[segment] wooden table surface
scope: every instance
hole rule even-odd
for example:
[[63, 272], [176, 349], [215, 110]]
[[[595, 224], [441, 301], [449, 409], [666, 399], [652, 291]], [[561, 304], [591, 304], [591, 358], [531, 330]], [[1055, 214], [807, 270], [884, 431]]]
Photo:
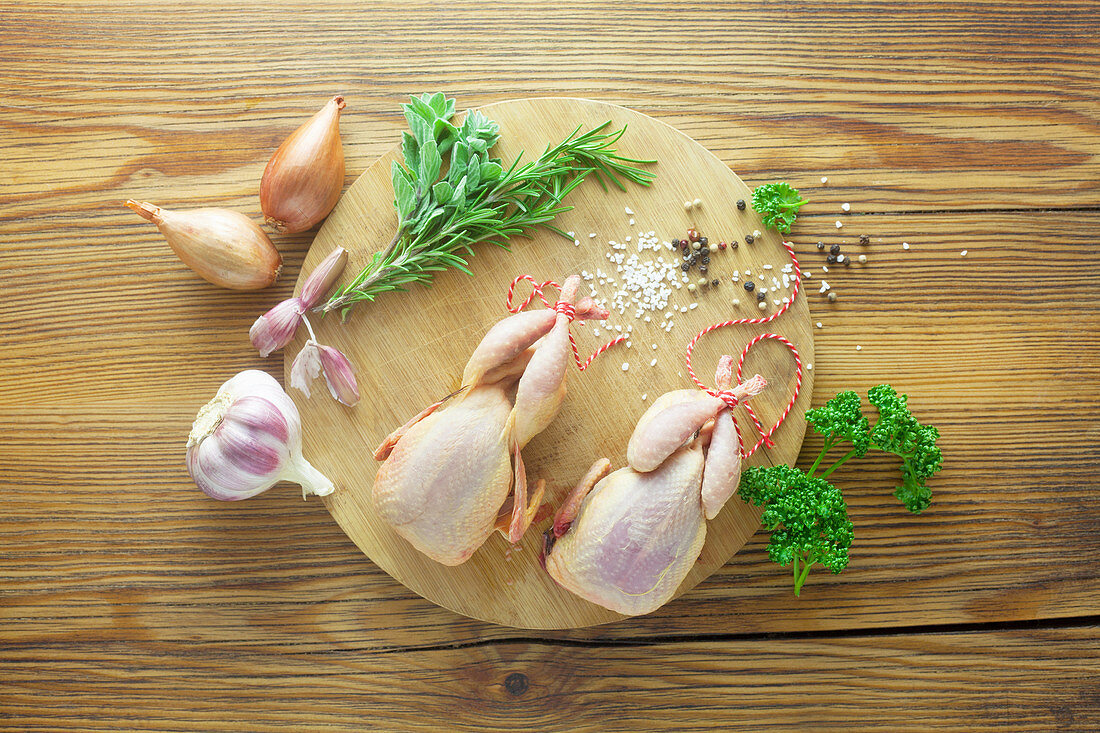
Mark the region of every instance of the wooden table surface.
[[[4, 3], [0, 12], [0, 730], [677, 730], [1088, 731], [1100, 728], [1100, 395], [1100, 5], [1088, 2], [873, 3], [872, 2], [654, 3], [325, 2], [227, 9], [225, 3]], [[350, 102], [342, 124], [349, 182], [398, 139], [405, 95], [443, 89], [464, 107], [524, 96], [570, 95], [621, 103], [675, 125], [713, 150], [750, 184], [787, 179], [811, 198], [792, 235], [804, 262], [820, 264], [814, 245], [871, 236], [867, 264], [834, 274], [835, 305], [810, 292], [816, 331], [815, 404], [840, 390], [889, 381], [908, 394], [919, 417], [940, 427], [945, 461], [930, 511], [911, 517], [889, 495], [894, 470], [883, 456], [837, 472], [857, 528], [850, 568], [838, 577], [818, 572], [796, 600], [788, 573], [768, 561], [762, 533], [699, 588], [648, 617], [573, 632], [523, 633], [464, 619], [421, 600], [375, 567], [343, 534], [318, 501], [302, 502], [289, 487], [237, 505], [208, 501], [188, 480], [183, 461], [185, 437], [197, 408], [235, 371], [259, 367], [281, 377], [280, 359], [261, 360], [246, 341], [254, 317], [290, 292], [312, 234], [277, 237], [287, 268], [276, 288], [251, 295], [215, 289], [189, 273], [150, 226], [119, 205], [128, 196], [175, 206], [220, 205], [258, 216], [257, 184], [267, 158], [286, 133], [336, 91]], [[802, 461], [821, 444], [810, 437]]]

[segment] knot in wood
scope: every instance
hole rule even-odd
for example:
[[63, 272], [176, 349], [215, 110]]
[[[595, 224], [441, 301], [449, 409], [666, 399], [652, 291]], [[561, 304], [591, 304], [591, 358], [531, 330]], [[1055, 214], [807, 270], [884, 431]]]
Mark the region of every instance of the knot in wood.
[[522, 673], [515, 672], [508, 675], [504, 681], [504, 686], [507, 692], [514, 696], [522, 696], [529, 688], [529, 682], [527, 676]]

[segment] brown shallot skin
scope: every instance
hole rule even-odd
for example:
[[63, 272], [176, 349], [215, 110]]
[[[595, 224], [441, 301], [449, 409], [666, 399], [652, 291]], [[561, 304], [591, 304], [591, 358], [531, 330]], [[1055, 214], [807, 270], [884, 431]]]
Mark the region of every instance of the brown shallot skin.
[[165, 209], [147, 202], [128, 200], [124, 204], [158, 227], [172, 249], [185, 264], [210, 283], [230, 289], [241, 290], [258, 290], [273, 284], [281, 271], [282, 257], [259, 225], [241, 213], [219, 208], [206, 208], [178, 211]]
[[339, 113], [345, 106], [344, 97], [337, 95], [327, 102], [322, 109], [296, 130], [281, 144], [267, 164], [260, 183], [260, 203], [267, 222], [280, 232], [293, 233], [308, 230], [323, 220], [335, 206], [340, 197], [344, 181], [345, 165], [339, 130]]

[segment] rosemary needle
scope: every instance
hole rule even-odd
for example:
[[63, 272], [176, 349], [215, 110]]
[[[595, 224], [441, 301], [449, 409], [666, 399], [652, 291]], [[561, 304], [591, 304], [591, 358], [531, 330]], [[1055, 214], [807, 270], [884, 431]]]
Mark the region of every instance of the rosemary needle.
[[[472, 245], [487, 241], [506, 247], [508, 238], [526, 234], [539, 225], [564, 236], [569, 236], [551, 223], [557, 215], [572, 209], [561, 202], [591, 173], [605, 190], [608, 182], [626, 191], [625, 181], [647, 187], [656, 174], [636, 166], [656, 162], [618, 156], [614, 147], [627, 128], [609, 131], [610, 120], [584, 133], [579, 126], [560, 143], [548, 147], [537, 159], [521, 164], [519, 158], [507, 169], [487, 154], [499, 137], [499, 125], [479, 112], [470, 110], [460, 127], [450, 123], [456, 103], [439, 93], [415, 98], [403, 107], [411, 131], [403, 133], [403, 166], [395, 161], [391, 174], [399, 223], [392, 241], [353, 279], [316, 310], [341, 311], [343, 318], [355, 304], [416, 283], [429, 284], [435, 273], [454, 267], [470, 275], [467, 258], [473, 254]], [[440, 178], [444, 156], [449, 156], [448, 172]]]

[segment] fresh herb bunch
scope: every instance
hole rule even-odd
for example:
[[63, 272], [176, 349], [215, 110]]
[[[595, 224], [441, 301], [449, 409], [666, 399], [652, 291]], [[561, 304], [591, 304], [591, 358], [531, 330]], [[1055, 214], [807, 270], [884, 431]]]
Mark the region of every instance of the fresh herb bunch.
[[[610, 121], [582, 133], [580, 126], [560, 143], [549, 147], [535, 160], [521, 164], [520, 157], [507, 169], [488, 152], [499, 139], [499, 125], [479, 112], [470, 110], [460, 126], [451, 122], [456, 102], [439, 93], [412, 99], [403, 109], [411, 131], [403, 134], [403, 166], [395, 161], [391, 172], [399, 223], [392, 240], [354, 279], [339, 289], [321, 309], [327, 312], [339, 309], [344, 317], [354, 304], [415, 283], [429, 284], [435, 273], [453, 267], [469, 274], [467, 259], [475, 243], [489, 241], [505, 247], [509, 237], [528, 234], [538, 225], [568, 237], [550, 222], [558, 215], [572, 208], [561, 201], [592, 172], [606, 190], [605, 178], [624, 191], [624, 180], [648, 187], [655, 174], [635, 166], [655, 162], [618, 156], [614, 147], [626, 128], [606, 133]], [[449, 164], [446, 174], [440, 177], [445, 161]]]
[[784, 567], [792, 564], [794, 591], [797, 597], [813, 565], [820, 564], [836, 573], [841, 572], [849, 563], [848, 551], [853, 540], [853, 525], [848, 515], [846, 504], [840, 491], [825, 479], [786, 465], [781, 464], [773, 467], [754, 467], [744, 470], [739, 488], [742, 498], [757, 506], [765, 506], [761, 519], [762, 524], [771, 534], [768, 546], [769, 559]]
[[[873, 426], [863, 414], [860, 396], [852, 391], [841, 392], [822, 406], [806, 412], [807, 423], [825, 439], [822, 451], [807, 472], [784, 465], [748, 468], [743, 473], [739, 489], [741, 497], [757, 506], [766, 506], [761, 523], [771, 534], [768, 547], [769, 557], [783, 567], [793, 563], [794, 590], [797, 597], [813, 564], [820, 564], [837, 574], [848, 565], [848, 553], [853, 537], [852, 525], [841, 492], [826, 480], [837, 468], [853, 457], [863, 457], [872, 447], [901, 457], [902, 484], [893, 493], [912, 513], [919, 513], [930, 506], [932, 495], [926, 481], [942, 467], [942, 454], [936, 444], [939, 434], [935, 427], [920, 424], [909, 411], [906, 395], [899, 395], [893, 387], [883, 384], [869, 389], [868, 398], [878, 410], [878, 418]], [[827, 454], [842, 443], [850, 443], [852, 448], [818, 475], [818, 471]]]
[[753, 190], [752, 198], [753, 208], [760, 214], [765, 225], [773, 228], [782, 233], [789, 233], [792, 225], [795, 221], [797, 212], [807, 201], [801, 197], [798, 191], [785, 182], [760, 185]]

